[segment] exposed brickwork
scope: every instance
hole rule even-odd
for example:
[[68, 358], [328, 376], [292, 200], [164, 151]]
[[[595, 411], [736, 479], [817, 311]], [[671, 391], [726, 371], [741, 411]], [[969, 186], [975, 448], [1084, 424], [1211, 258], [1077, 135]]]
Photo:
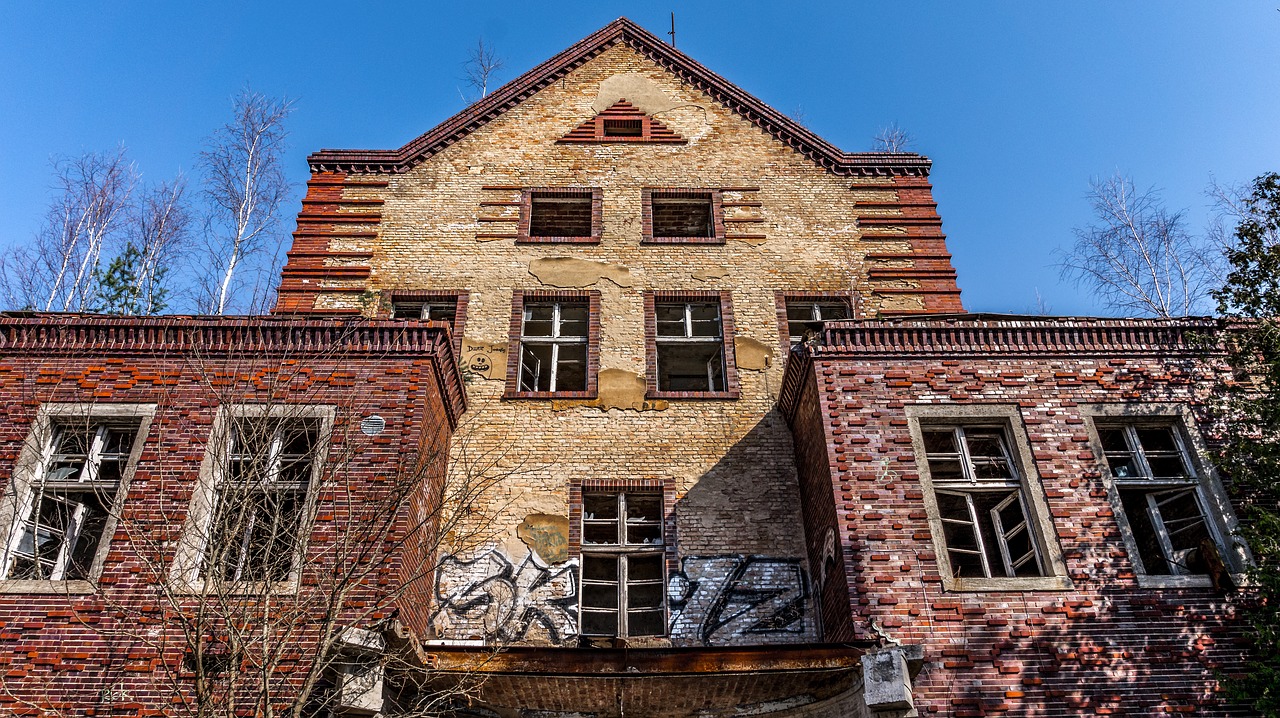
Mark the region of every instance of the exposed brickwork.
[[[0, 428], [0, 464], [7, 479], [42, 406], [69, 402], [91, 414], [97, 406], [152, 404], [156, 406], [98, 582], [86, 592], [56, 581], [37, 593], [0, 592], [0, 712], [9, 715], [166, 715], [178, 699], [191, 696], [190, 673], [182, 667], [186, 645], [175, 614], [195, 610], [197, 596], [160, 590], [169, 580], [176, 542], [182, 532], [219, 409], [242, 404], [333, 407], [337, 418], [326, 448], [329, 461], [318, 486], [298, 597], [319, 596], [334, 573], [339, 549], [358, 523], [373, 524], [387, 517], [368, 516], [401, 481], [412, 480], [411, 502], [386, 521], [386, 534], [370, 535], [366, 549], [388, 558], [370, 567], [338, 609], [351, 625], [371, 626], [395, 614], [412, 629], [425, 633], [434, 551], [432, 522], [410, 534], [415, 517], [431, 516], [429, 506], [438, 506], [451, 425], [464, 407], [445, 327], [429, 324], [203, 318], [113, 319], [63, 316], [0, 320], [0, 401], [8, 408]], [[308, 613], [294, 629], [273, 698], [285, 706], [308, 659], [320, 649], [320, 639]], [[387, 429], [374, 437], [358, 430], [360, 420], [375, 415], [383, 417]], [[277, 597], [278, 611], [288, 611], [294, 599]], [[252, 616], [254, 601], [246, 597], [242, 616]], [[405, 554], [383, 552], [405, 541]], [[402, 589], [403, 603], [391, 600]]]
[[[724, 244], [726, 234], [722, 193], [715, 189], [659, 188], [643, 188], [642, 193], [642, 243], [701, 244]], [[660, 200], [668, 198], [687, 198], [706, 199], [709, 205], [693, 204], [677, 207], [677, 211], [666, 209], [666, 220], [681, 226], [697, 225], [700, 214], [703, 220], [709, 210], [711, 231], [703, 236], [655, 235], [654, 224], [654, 197]], [[733, 222], [763, 222], [763, 218], [734, 216]]]
[[[1085, 404], [1177, 404], [1201, 411], [1216, 364], [1199, 362], [1184, 337], [1212, 325], [1114, 321], [1080, 322], [1047, 320], [1027, 323], [984, 321], [832, 324], [812, 359], [792, 358], [783, 399], [796, 433], [811, 564], [823, 551], [817, 536], [830, 527], [837, 528], [840, 571], [848, 576], [847, 605], [839, 605], [839, 590], [825, 590], [822, 603], [829, 639], [873, 636], [872, 621], [897, 640], [926, 645], [926, 668], [916, 681], [915, 694], [922, 715], [1027, 715], [1231, 713], [1218, 694], [1217, 677], [1240, 668], [1243, 627], [1236, 614], [1237, 598], [1205, 588], [1155, 589], [1138, 586], [1086, 429]], [[906, 409], [919, 404], [953, 406], [958, 417], [974, 406], [1015, 406], [1035, 458], [1030, 491], [1044, 491], [1072, 588], [1061, 591], [944, 592]]]
[[[619, 100], [594, 118], [583, 123], [559, 140], [562, 143], [639, 142], [646, 143], [685, 143], [684, 139], [668, 128], [659, 120], [643, 113], [625, 100]], [[606, 123], [625, 123], [625, 127], [634, 128], [637, 134], [620, 136], [610, 132], [611, 127]]]

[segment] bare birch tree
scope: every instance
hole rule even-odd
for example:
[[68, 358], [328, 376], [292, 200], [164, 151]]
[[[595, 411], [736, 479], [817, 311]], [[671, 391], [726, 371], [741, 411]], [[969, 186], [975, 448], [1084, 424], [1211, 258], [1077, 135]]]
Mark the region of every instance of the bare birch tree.
[[504, 66], [504, 61], [496, 53], [491, 46], [487, 46], [482, 38], [477, 41], [477, 47], [468, 53], [468, 59], [463, 63], [464, 73], [463, 80], [472, 91], [470, 96], [464, 95], [464, 101], [471, 102], [486, 97], [491, 85], [497, 83], [497, 74]]
[[915, 138], [895, 121], [882, 128], [873, 139], [873, 151], [894, 153], [911, 151], [911, 147], [915, 144]]
[[114, 151], [59, 158], [54, 161], [54, 194], [44, 223], [31, 243], [11, 251], [5, 258], [3, 279], [9, 302], [14, 306], [47, 311], [70, 311], [87, 309], [93, 305], [97, 295], [95, 282], [104, 253], [117, 236], [137, 181], [137, 174], [122, 145]]
[[1092, 291], [1111, 310], [1168, 318], [1206, 311], [1220, 252], [1204, 239], [1195, 237], [1185, 228], [1184, 213], [1167, 211], [1154, 188], [1138, 192], [1129, 176], [1115, 175], [1092, 183], [1088, 198], [1095, 215], [1094, 223], [1075, 229], [1076, 241], [1071, 250], [1060, 253], [1059, 266], [1063, 276]]
[[189, 241], [190, 212], [185, 200], [186, 180], [180, 174], [175, 180], [145, 189], [130, 209], [124, 227], [125, 247], [99, 276], [97, 310], [117, 314], [149, 315], [164, 311], [169, 305], [171, 274]]
[[[282, 167], [287, 135], [285, 123], [293, 108], [291, 100], [273, 98], [245, 89], [233, 100], [233, 118], [208, 138], [199, 158], [205, 196], [209, 204], [204, 261], [196, 268], [199, 309], [207, 313], [222, 315], [234, 308], [251, 308], [263, 292], [255, 277], [244, 280], [244, 275], [253, 273], [253, 263], [263, 255], [275, 256], [281, 239], [276, 232], [282, 205], [288, 200], [290, 189]], [[246, 286], [253, 287], [252, 296], [237, 296], [237, 290]]]

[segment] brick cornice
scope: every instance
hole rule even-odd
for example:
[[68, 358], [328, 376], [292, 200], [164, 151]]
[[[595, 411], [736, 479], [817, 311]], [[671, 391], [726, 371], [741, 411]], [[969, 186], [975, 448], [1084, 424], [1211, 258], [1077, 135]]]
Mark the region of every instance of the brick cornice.
[[790, 118], [701, 65], [626, 18], [621, 17], [495, 91], [397, 150], [352, 150], [326, 149], [312, 154], [308, 159], [312, 172], [337, 171], [368, 174], [395, 174], [407, 172], [419, 163], [461, 139], [616, 44], [624, 43], [716, 100], [832, 173], [845, 176], [928, 176], [931, 160], [916, 153], [845, 153]]
[[74, 314], [40, 314], [32, 316], [0, 316], [0, 358], [19, 355], [66, 356], [173, 355], [197, 357], [246, 356], [284, 356], [376, 358], [390, 356], [434, 359], [434, 373], [448, 417], [454, 425], [467, 405], [447, 322], [310, 319], [262, 317], [219, 317], [197, 316], [127, 317]]

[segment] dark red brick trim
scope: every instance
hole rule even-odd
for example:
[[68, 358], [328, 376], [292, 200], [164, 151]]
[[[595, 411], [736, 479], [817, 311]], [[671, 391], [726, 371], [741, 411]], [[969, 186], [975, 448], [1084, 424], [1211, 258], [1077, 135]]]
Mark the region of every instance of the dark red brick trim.
[[[515, 290], [513, 294], [512, 311], [509, 328], [508, 363], [503, 399], [593, 399], [597, 397], [600, 356], [601, 313], [600, 306], [601, 293], [597, 290]], [[587, 387], [585, 391], [532, 392], [519, 390], [520, 354], [520, 342], [522, 330], [524, 302], [585, 301], [588, 305]]]
[[[684, 144], [686, 140], [668, 128], [659, 120], [648, 115], [636, 108], [623, 98], [610, 107], [580, 125], [556, 142], [570, 144], [590, 143], [594, 144], [619, 142], [628, 143], [667, 143]], [[632, 136], [605, 135], [605, 123], [610, 121], [626, 121], [638, 123], [642, 133]]]
[[[647, 398], [656, 399], [738, 399], [740, 395], [734, 343], [736, 332], [732, 308], [731, 294], [728, 290], [710, 291], [662, 291], [646, 290], [644, 294]], [[679, 302], [703, 302], [718, 301], [720, 305], [722, 326], [722, 337], [725, 361], [725, 391], [698, 392], [694, 391], [661, 391], [658, 387], [656, 316], [655, 307], [656, 303]]]
[[378, 319], [389, 319], [391, 305], [400, 302], [419, 302], [426, 303], [447, 301], [451, 300], [455, 302], [455, 316], [452, 332], [452, 342], [455, 350], [460, 356], [461, 350], [462, 338], [464, 334], [470, 292], [466, 290], [398, 290], [387, 293], [388, 300], [379, 310]]
[[[519, 218], [516, 239], [516, 244], [600, 244], [603, 226], [602, 199], [602, 192], [601, 188], [576, 187], [531, 187], [522, 189], [519, 208]], [[534, 194], [571, 197], [590, 197], [592, 203], [591, 232], [590, 236], [560, 237], [535, 237], [530, 234], [531, 226], [532, 202]]]
[[775, 290], [775, 298], [776, 314], [781, 347], [784, 353], [790, 350], [790, 345], [787, 312], [787, 301], [827, 302], [838, 301], [845, 303], [849, 310], [850, 316], [856, 319], [855, 309], [857, 305], [851, 291], [832, 292], [828, 291], [793, 291]]
[[620, 18], [486, 96], [463, 111], [396, 150], [323, 150], [307, 157], [313, 171], [346, 171], [356, 173], [403, 173], [450, 146], [615, 45], [624, 42], [699, 91], [703, 91], [767, 133], [838, 176], [928, 176], [931, 160], [916, 153], [843, 152], [795, 121], [721, 77], [626, 18]]
[[[717, 189], [703, 189], [658, 187], [642, 189], [642, 244], [725, 244], [726, 238], [722, 193]], [[711, 200], [714, 232], [714, 237], [653, 237], [653, 207], [652, 202], [655, 195], [659, 197], [687, 197], [700, 198], [709, 196]]]

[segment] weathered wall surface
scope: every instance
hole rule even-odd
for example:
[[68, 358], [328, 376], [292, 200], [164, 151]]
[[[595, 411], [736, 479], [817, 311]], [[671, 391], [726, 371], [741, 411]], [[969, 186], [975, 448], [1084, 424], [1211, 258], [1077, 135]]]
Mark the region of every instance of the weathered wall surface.
[[[182, 622], [179, 615], [196, 615], [197, 596], [170, 582], [175, 554], [220, 407], [265, 404], [292, 416], [289, 406], [328, 407], [336, 414], [322, 484], [313, 488], [314, 506], [307, 556], [301, 563], [301, 588], [272, 598], [281, 629], [295, 610], [306, 619], [274, 647], [286, 651], [272, 693], [284, 706], [310, 660], [322, 652], [317, 632], [337, 577], [349, 571], [354, 580], [337, 585], [350, 593], [332, 606], [348, 626], [371, 627], [394, 616], [425, 634], [434, 554], [429, 529], [410, 535], [411, 521], [437, 521], [438, 513], [415, 514], [398, 498], [399, 515], [371, 516], [371, 512], [392, 502], [392, 492], [411, 490], [413, 508], [434, 513], [429, 495], [444, 463], [450, 432], [442, 372], [451, 373], [448, 339], [442, 329], [417, 329], [415, 335], [432, 340], [401, 350], [344, 349], [339, 338], [352, 328], [337, 322], [315, 323], [213, 318], [102, 319], [59, 316], [51, 319], [4, 319], [0, 340], [0, 472], [8, 495], [15, 466], [41, 407], [53, 403], [79, 406], [88, 415], [105, 406], [150, 405], [156, 406], [98, 579], [93, 586], [55, 580], [38, 589], [0, 581], [0, 713], [7, 715], [158, 714], [192, 691], [185, 626], [207, 628], [206, 641], [217, 641], [216, 620]], [[258, 613], [251, 592], [229, 598], [209, 598], [209, 615], [221, 610], [251, 624]], [[369, 436], [358, 428], [362, 419], [377, 415], [386, 420], [383, 432]], [[279, 340], [273, 347], [255, 340], [253, 327], [265, 327], [262, 332]], [[190, 342], [196, 330], [217, 341]], [[92, 342], [93, 336], [110, 331], [110, 341]]]
[[[1022, 342], [1023, 351], [1001, 352], [995, 340], [975, 351], [951, 352], [941, 347], [930, 357], [869, 353], [865, 356], [817, 357], [804, 383], [816, 382], [820, 424], [806, 415], [812, 407], [799, 403], [798, 445], [826, 447], [828, 467], [807, 472], [806, 481], [831, 477], [826, 494], [806, 493], [806, 517], [835, 516], [835, 524], [807, 528], [810, 536], [834, 528], [851, 599], [847, 606], [823, 605], [828, 625], [846, 624], [852, 614], [854, 633], [828, 637], [875, 638], [876, 626], [897, 641], [926, 646], [926, 666], [914, 685], [917, 704], [923, 714], [964, 716], [1194, 713], [1213, 716], [1233, 712], [1222, 700], [1217, 679], [1239, 668], [1246, 629], [1235, 612], [1239, 596], [1205, 587], [1144, 588], [1137, 582], [1087, 430], [1082, 404], [1144, 405], [1155, 402], [1201, 409], [1212, 378], [1212, 369], [1172, 350], [1116, 351], [1081, 343], [1076, 356], [1037, 354], [1037, 341]], [[907, 417], [908, 408], [923, 404], [953, 406], [958, 417], [993, 406], [1013, 406], [1034, 458], [1032, 492], [1043, 492], [1071, 588], [1063, 590], [944, 591]], [[1135, 338], [1150, 328], [1136, 327]]]

